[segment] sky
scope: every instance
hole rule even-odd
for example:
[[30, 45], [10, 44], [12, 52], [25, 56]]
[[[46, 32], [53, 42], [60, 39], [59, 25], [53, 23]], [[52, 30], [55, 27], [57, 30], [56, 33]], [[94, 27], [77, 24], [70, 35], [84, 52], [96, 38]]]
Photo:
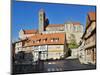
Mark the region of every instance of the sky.
[[11, 11], [12, 19], [12, 41], [16, 41], [18, 38], [18, 34], [21, 29], [38, 29], [38, 13], [41, 8], [44, 9], [45, 12], [47, 17], [48, 17], [50, 24], [64, 24], [64, 23], [69, 21], [76, 22], [80, 22], [85, 28], [86, 22], [86, 17], [88, 12], [96, 12], [96, 7], [94, 6], [79, 5], [63, 4], [46, 3], [32, 2], [16, 1], [15, 1], [16, 0], [12, 1], [12, 7]]

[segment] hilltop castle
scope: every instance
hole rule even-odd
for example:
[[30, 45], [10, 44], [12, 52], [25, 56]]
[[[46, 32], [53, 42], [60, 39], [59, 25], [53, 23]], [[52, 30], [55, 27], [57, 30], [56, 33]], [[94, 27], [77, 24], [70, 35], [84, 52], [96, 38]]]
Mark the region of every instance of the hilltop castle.
[[21, 51], [25, 51], [26, 53], [30, 53], [30, 51], [33, 55], [33, 59], [34, 61], [38, 61], [39, 59], [43, 60], [50, 59], [59, 59], [64, 58], [68, 56], [68, 44], [70, 44], [74, 39], [74, 42], [78, 44], [80, 40], [82, 35], [83, 35], [83, 25], [82, 27], [81, 23], [77, 22], [69, 22], [62, 24], [49, 24], [49, 20], [46, 16], [46, 14], [44, 10], [42, 9], [40, 9], [39, 14], [39, 26], [38, 30], [22, 30], [22, 28], [19, 32], [19, 35], [20, 41], [15, 42], [15, 54], [16, 54]]
[[40, 9], [39, 12], [38, 23], [39, 27], [38, 30], [20, 30], [19, 34], [19, 38], [22, 39], [26, 39], [24, 38], [28, 37], [38, 34], [36, 33], [41, 34], [39, 33], [43, 34], [47, 34], [58, 33], [65, 33], [66, 35], [67, 42], [70, 43], [73, 38], [75, 39], [77, 44], [79, 43], [80, 39], [83, 34], [84, 29], [83, 31], [83, 25], [80, 24], [82, 23], [76, 22], [69, 22], [62, 24], [49, 24], [49, 20], [46, 15], [45, 11], [42, 9]]

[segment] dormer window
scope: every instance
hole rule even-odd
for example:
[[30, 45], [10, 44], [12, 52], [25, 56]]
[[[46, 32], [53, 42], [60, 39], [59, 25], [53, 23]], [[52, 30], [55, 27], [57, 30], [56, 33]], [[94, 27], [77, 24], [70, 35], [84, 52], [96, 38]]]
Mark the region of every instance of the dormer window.
[[35, 41], [37, 42], [38, 43], [42, 40], [40, 39]]
[[59, 38], [53, 38], [52, 37], [51, 42], [55, 41], [53, 42], [58, 42], [59, 40]]
[[39, 43], [39, 40], [35, 41], [38, 43]]
[[52, 37], [51, 42], [53, 42], [54, 41]]
[[47, 40], [47, 38], [43, 39], [43, 42], [46, 42]]
[[33, 39], [33, 43], [35, 43], [35, 41]]
[[59, 38], [55, 38], [55, 42], [58, 42], [59, 40]]

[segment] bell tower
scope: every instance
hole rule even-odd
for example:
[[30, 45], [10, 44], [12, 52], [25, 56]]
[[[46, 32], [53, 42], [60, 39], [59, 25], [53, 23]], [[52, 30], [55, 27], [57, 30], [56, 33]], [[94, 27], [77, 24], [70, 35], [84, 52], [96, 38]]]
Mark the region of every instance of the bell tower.
[[45, 19], [45, 13], [43, 9], [40, 9], [39, 14], [39, 33], [42, 33], [44, 31]]

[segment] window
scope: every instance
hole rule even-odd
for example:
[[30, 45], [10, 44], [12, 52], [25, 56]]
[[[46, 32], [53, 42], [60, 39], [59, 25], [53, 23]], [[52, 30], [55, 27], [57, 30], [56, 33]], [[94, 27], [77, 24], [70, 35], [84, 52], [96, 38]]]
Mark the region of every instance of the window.
[[55, 40], [51, 39], [51, 43], [52, 42]]
[[59, 40], [59, 38], [52, 38], [51, 41], [52, 43], [53, 41], [58, 42]]
[[42, 40], [40, 39], [35, 41], [37, 42], [38, 43]]
[[87, 55], [90, 55], [91, 54], [91, 50], [87, 50]]
[[42, 40], [44, 41], [43, 42], [47, 41], [47, 38], [46, 38]]
[[16, 49], [19, 50], [19, 48]]
[[73, 28], [73, 31], [76, 31], [75, 25]]
[[42, 14], [40, 14], [40, 17], [42, 17]]
[[42, 21], [42, 18], [40, 18], [40, 21]]
[[34, 46], [34, 50], [38, 50], [40, 48], [38, 46]]
[[59, 38], [55, 38], [55, 41], [58, 42], [59, 40]]
[[17, 48], [17, 50], [21, 50], [21, 48]]
[[35, 43], [35, 41], [33, 39], [33, 43]]
[[19, 43], [17, 43], [16, 46], [19, 46]]

